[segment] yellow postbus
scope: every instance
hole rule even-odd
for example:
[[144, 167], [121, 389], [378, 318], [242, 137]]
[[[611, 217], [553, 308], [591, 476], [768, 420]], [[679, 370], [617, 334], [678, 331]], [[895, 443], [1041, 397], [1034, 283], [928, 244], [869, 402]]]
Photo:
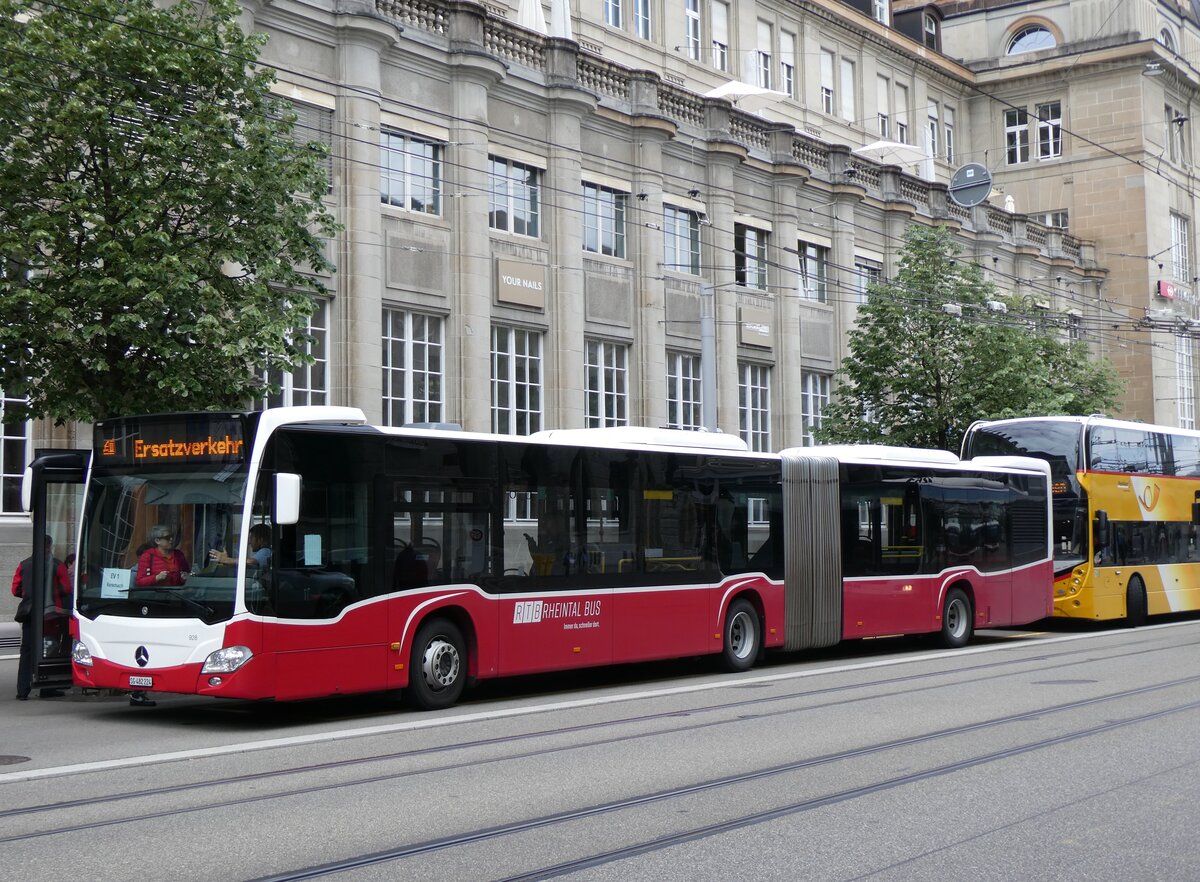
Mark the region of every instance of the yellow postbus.
[[1197, 524], [1200, 520], [1200, 432], [1106, 418], [1061, 416], [975, 422], [964, 436], [963, 456], [1016, 455], [1044, 458], [1051, 466], [1054, 501], [1055, 575], [1054, 616], [1097, 621], [1123, 619], [1134, 627], [1151, 615], [1200, 610], [1200, 547]]

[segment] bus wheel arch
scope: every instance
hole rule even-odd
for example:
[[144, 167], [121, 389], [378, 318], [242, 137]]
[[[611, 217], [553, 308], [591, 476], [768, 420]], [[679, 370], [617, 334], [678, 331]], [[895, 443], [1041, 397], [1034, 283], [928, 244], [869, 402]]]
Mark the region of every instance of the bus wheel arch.
[[951, 584], [944, 595], [941, 612], [941, 629], [939, 637], [941, 644], [947, 648], [959, 648], [966, 645], [972, 639], [974, 628], [974, 599], [969, 583], [960, 581]]
[[469, 641], [452, 610], [438, 610], [424, 619], [416, 631], [409, 654], [409, 684], [406, 693], [410, 705], [421, 710], [434, 710], [450, 707], [458, 701], [467, 683], [473, 658], [477, 655], [470, 648], [474, 641]]
[[1124, 622], [1127, 627], [1136, 628], [1147, 624], [1148, 600], [1144, 579], [1138, 574], [1134, 574], [1129, 579], [1126, 589], [1126, 614]]
[[763, 614], [751, 597], [740, 595], [731, 600], [727, 608], [722, 629], [722, 663], [725, 669], [731, 672], [744, 672], [753, 667], [763, 650]]

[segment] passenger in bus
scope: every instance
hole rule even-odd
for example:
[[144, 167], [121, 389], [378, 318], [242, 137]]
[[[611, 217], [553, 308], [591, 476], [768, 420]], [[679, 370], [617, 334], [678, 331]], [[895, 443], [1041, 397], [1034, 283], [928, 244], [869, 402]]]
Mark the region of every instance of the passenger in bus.
[[[269, 525], [259, 523], [252, 526], [248, 532], [249, 553], [246, 559], [247, 566], [255, 568], [259, 574], [268, 572], [272, 556], [270, 545], [271, 534]], [[238, 561], [222, 548], [210, 550], [209, 556], [211, 562], [222, 565], [235, 565]]]
[[174, 545], [173, 531], [165, 525], [157, 525], [150, 531], [150, 537], [154, 545], [142, 553], [139, 558], [135, 583], [137, 587], [175, 587], [183, 585], [187, 577], [189, 566], [185, 556]]

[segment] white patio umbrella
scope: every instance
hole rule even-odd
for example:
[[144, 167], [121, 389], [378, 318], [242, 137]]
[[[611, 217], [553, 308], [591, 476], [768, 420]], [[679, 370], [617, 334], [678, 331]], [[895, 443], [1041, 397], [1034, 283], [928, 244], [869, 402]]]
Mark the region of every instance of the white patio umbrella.
[[520, 0], [518, 11], [517, 23], [521, 26], [545, 35], [547, 31], [546, 21], [540, 0]]
[[573, 39], [573, 34], [569, 0], [551, 0], [551, 36], [568, 39]]
[[705, 97], [720, 98], [730, 101], [740, 109], [754, 112], [790, 97], [787, 93], [769, 89], [736, 80], [731, 80], [704, 93]]
[[878, 140], [869, 144], [853, 149], [851, 154], [875, 160], [883, 164], [906, 166], [923, 162], [927, 157], [923, 149], [917, 146], [889, 140]]

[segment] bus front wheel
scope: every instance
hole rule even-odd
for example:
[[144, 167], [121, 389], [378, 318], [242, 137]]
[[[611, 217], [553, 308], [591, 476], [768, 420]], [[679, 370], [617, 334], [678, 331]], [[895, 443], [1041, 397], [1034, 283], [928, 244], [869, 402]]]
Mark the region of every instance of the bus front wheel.
[[753, 666], [761, 648], [761, 626], [757, 613], [752, 605], [744, 599], [735, 599], [728, 607], [724, 628], [723, 651], [723, 665], [729, 672], [740, 672], [748, 670]]
[[413, 643], [410, 660], [408, 697], [411, 704], [420, 710], [433, 710], [451, 707], [461, 697], [467, 677], [467, 658], [464, 639], [460, 630], [454, 623], [446, 619], [436, 618], [426, 622], [421, 626]]
[[1140, 627], [1146, 624], [1147, 618], [1147, 598], [1144, 583], [1140, 577], [1135, 575], [1128, 581], [1126, 596], [1126, 614], [1125, 625], [1132, 628]]
[[958, 588], [952, 588], [947, 592], [942, 612], [941, 643], [948, 648], [958, 648], [968, 644], [973, 633], [973, 616], [970, 602], [965, 592]]

